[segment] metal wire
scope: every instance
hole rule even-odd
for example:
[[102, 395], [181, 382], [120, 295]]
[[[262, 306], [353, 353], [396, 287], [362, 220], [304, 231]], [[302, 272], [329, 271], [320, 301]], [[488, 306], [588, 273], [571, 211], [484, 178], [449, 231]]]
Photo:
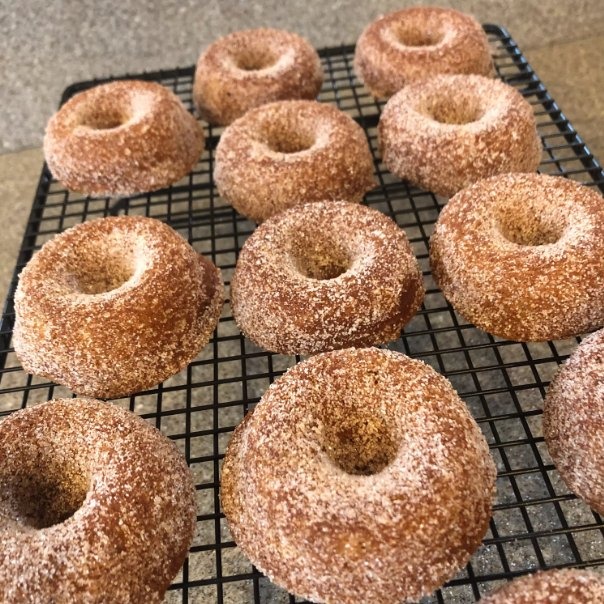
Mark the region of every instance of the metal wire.
[[[383, 104], [375, 101], [357, 81], [352, 70], [353, 46], [342, 46], [321, 50], [326, 79], [319, 100], [336, 104], [364, 127], [374, 156], [378, 188], [366, 195], [366, 203], [391, 216], [405, 230], [422, 267], [428, 288], [424, 306], [392, 348], [423, 360], [448, 377], [468, 405], [487, 437], [498, 467], [498, 495], [489, 533], [465, 570], [425, 602], [472, 602], [503, 581], [534, 569], [570, 566], [589, 567], [604, 564], [604, 525], [601, 518], [568, 492], [551, 463], [541, 435], [542, 397], [555, 370], [575, 346], [578, 340], [523, 344], [495, 339], [467, 324], [446, 302], [429, 275], [428, 240], [444, 200], [400, 181], [386, 171], [377, 154], [376, 127]], [[151, 390], [115, 402], [145, 417], [176, 442], [189, 461], [196, 480], [199, 506], [198, 531], [187, 562], [167, 594], [168, 602], [300, 602], [262, 578], [235, 546], [219, 507], [219, 478], [221, 462], [231, 432], [272, 381], [300, 359], [261, 351], [239, 334], [227, 303], [212, 341], [186, 370]], [[0, 328], [0, 419], [17, 409], [71, 393], [64, 388], [23, 373], [9, 343], [14, 318], [12, 297], [18, 272], [41, 245], [57, 233], [85, 220], [122, 213], [160, 218], [185, 236], [198, 251], [212, 258], [229, 284], [238, 251], [255, 225], [238, 215], [217, 195], [212, 178], [214, 152], [221, 129], [208, 128], [207, 150], [192, 173], [169, 189], [125, 199], [93, 198], [66, 191], [43, 167]], [[534, 108], [545, 149], [540, 172], [563, 175], [604, 191], [604, 173], [529, 65], [508, 33], [495, 25], [486, 25], [499, 77], [519, 90]], [[157, 81], [175, 91], [191, 111], [193, 67], [134, 76]], [[65, 90], [63, 101], [101, 81], [79, 83]]]

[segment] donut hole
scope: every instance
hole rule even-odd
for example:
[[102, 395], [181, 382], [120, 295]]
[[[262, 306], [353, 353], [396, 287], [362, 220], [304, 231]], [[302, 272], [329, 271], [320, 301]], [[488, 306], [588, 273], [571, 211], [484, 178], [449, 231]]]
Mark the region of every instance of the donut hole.
[[403, 22], [397, 24], [394, 28], [393, 33], [396, 40], [402, 45], [410, 47], [420, 47], [433, 46], [439, 44], [443, 39], [444, 35], [439, 29], [430, 27], [421, 27], [409, 22]]
[[80, 118], [80, 125], [88, 128], [92, 130], [109, 130], [117, 128], [123, 125], [129, 120], [129, 116], [126, 116], [122, 110], [116, 107], [105, 107], [101, 109], [97, 108], [89, 108]]
[[350, 407], [343, 412], [335, 404], [324, 419], [323, 449], [334, 464], [348, 474], [369, 476], [378, 473], [394, 461], [398, 448], [386, 419], [364, 408]]
[[505, 203], [501, 205], [495, 215], [497, 227], [502, 236], [512, 243], [523, 246], [541, 246], [556, 243], [561, 237], [567, 225], [567, 218], [562, 211], [557, 212], [549, 211], [545, 208], [536, 206], [531, 200], [524, 199]]
[[306, 278], [318, 280], [327, 280], [334, 279], [343, 274], [350, 268], [351, 260], [348, 251], [336, 242], [328, 238], [321, 240], [303, 235], [294, 241], [290, 254], [292, 262], [296, 270]]
[[310, 137], [298, 136], [294, 136], [290, 137], [275, 137], [268, 141], [268, 145], [271, 150], [277, 153], [290, 154], [298, 153], [309, 149], [313, 146], [314, 142]]
[[438, 98], [432, 100], [427, 107], [427, 114], [434, 120], [442, 124], [459, 125], [468, 124], [479, 120], [484, 113], [477, 99], [473, 98], [468, 98], [464, 94], [456, 97]]
[[277, 62], [277, 55], [267, 48], [255, 48], [251, 47], [246, 49], [246, 52], [234, 55], [233, 58], [234, 63], [237, 68], [243, 71], [257, 71], [271, 67]]
[[299, 115], [297, 111], [292, 113], [286, 105], [282, 110], [273, 115], [269, 112], [261, 118], [254, 131], [254, 139], [261, 144], [265, 145], [271, 152], [282, 154], [294, 154], [311, 149], [316, 143], [318, 125], [304, 115]]
[[114, 237], [109, 237], [105, 242], [92, 241], [82, 249], [78, 249], [76, 254], [69, 259], [67, 279], [71, 290], [75, 292], [90, 295], [98, 295], [113, 291], [128, 282], [134, 275], [136, 268], [136, 263], [133, 250], [129, 247], [127, 239], [113, 241]]
[[85, 501], [89, 486], [89, 480], [78, 467], [63, 463], [51, 464], [42, 459], [36, 467], [31, 467], [23, 474], [11, 476], [9, 480], [0, 485], [0, 516], [5, 515], [24, 525], [38, 529], [46, 528], [63, 522], [75, 514]]
[[344, 261], [340, 262], [322, 257], [307, 258], [302, 260], [298, 265], [298, 270], [306, 277], [317, 280], [327, 280], [334, 279], [343, 274], [347, 271], [347, 267]]
[[89, 295], [98, 295], [112, 291], [120, 287], [130, 280], [135, 271], [128, 265], [121, 263], [117, 257], [113, 263], [100, 264], [95, 270], [95, 266], [82, 267], [83, 271], [75, 276], [76, 281], [75, 288], [80, 292]]
[[312, 133], [293, 128], [272, 128], [267, 134], [264, 141], [270, 150], [277, 153], [286, 154], [293, 154], [308, 150], [315, 144], [315, 139]]

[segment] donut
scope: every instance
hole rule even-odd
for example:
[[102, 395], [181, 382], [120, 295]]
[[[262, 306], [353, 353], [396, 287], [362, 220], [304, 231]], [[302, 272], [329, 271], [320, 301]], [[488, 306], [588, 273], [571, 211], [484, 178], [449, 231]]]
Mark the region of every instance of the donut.
[[91, 195], [127, 196], [166, 187], [189, 173], [201, 155], [204, 145], [204, 135], [202, 129], [175, 94], [157, 83], [132, 80], [111, 82], [80, 92], [67, 101], [48, 122], [44, 139], [44, 155], [52, 174], [69, 189]]
[[411, 7], [382, 16], [367, 26], [357, 41], [354, 59], [354, 67], [356, 75], [376, 98], [388, 98], [410, 83], [440, 74], [467, 74], [492, 75], [493, 67], [488, 40], [481, 26], [472, 16], [450, 9], [431, 7]]
[[534, 174], [506, 174], [480, 181], [456, 194], [441, 211], [430, 240], [430, 261], [433, 277], [446, 298], [459, 313], [476, 326], [501, 338], [520, 341], [541, 341], [565, 338], [587, 332], [604, 325], [604, 201], [596, 191], [565, 178]]
[[333, 106], [312, 101], [279, 101], [252, 110], [225, 129], [217, 146], [214, 175], [214, 179], [220, 195], [240, 213], [256, 222], [260, 222], [281, 211], [302, 203], [331, 200], [343, 200], [359, 203], [367, 191], [375, 187], [372, 156], [363, 130], [354, 120]]
[[568, 360], [560, 369], [549, 387], [544, 403], [543, 432], [548, 449], [557, 469], [568, 488], [600, 514], [604, 516], [604, 329], [584, 339]]
[[309, 204], [288, 210], [266, 221], [247, 239], [239, 255], [231, 284], [231, 301], [233, 316], [241, 331], [260, 347], [284, 354], [311, 354], [352, 346], [368, 346], [397, 339], [403, 327], [417, 312], [423, 301], [424, 289], [420, 268], [403, 231], [388, 217], [374, 209], [344, 202], [326, 202]]
[[222, 469], [221, 502], [235, 542], [261, 572], [293, 594], [317, 602], [388, 604], [422, 598], [435, 590], [465, 565], [486, 532], [490, 518], [496, 473], [484, 436], [449, 382], [426, 364], [389, 350], [349, 349], [320, 354], [293, 367], [271, 385], [259, 403], [236, 429], [228, 446]]
[[146, 421], [119, 407], [91, 399], [59, 399], [13, 413], [0, 424], [0, 599], [4, 602], [52, 602], [57, 604], [75, 602], [161, 602], [164, 593], [183, 563], [193, 538], [196, 525], [195, 488], [185, 460], [172, 442]]
[[450, 196], [480, 179], [506, 172], [535, 172], [540, 162], [542, 147], [531, 105], [512, 87], [501, 81], [477, 75], [441, 75], [427, 81], [410, 84], [392, 97], [385, 106], [378, 125], [381, 156], [389, 171], [412, 184], [439, 195]]
[[323, 80], [323, 73], [319, 56], [307, 40], [297, 34], [277, 29], [262, 28], [234, 32], [215, 41], [201, 54], [196, 67], [193, 91], [194, 100], [203, 119], [214, 125], [228, 125], [251, 109], [273, 101], [289, 99], [313, 99], [319, 94]]
[[598, 604], [604, 601], [604, 577], [599, 573], [581, 569], [558, 569], [536, 573], [516, 579], [481, 600], [485, 604]]
[[208, 341], [218, 321], [223, 301], [223, 287], [220, 271], [207, 259], [196, 253], [179, 234], [158, 220], [143, 217], [121, 216], [98, 219], [71, 228], [48, 241], [23, 269], [15, 295], [15, 321], [12, 344], [25, 371], [48, 378], [81, 395], [108, 398], [123, 396], [152, 386], [181, 370], [194, 358]]

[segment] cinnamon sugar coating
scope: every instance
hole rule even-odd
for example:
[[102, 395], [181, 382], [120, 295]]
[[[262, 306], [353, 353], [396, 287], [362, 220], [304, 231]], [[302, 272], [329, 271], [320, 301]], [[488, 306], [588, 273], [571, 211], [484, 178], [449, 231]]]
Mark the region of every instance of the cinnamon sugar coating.
[[279, 101], [250, 111], [227, 128], [221, 137], [216, 152], [215, 181], [220, 194], [240, 213], [258, 222], [295, 205], [316, 201], [341, 200], [359, 203], [367, 191], [375, 187], [372, 156], [363, 129], [351, 118], [333, 106], [312, 101]]
[[544, 402], [543, 431], [548, 450], [561, 476], [568, 488], [600, 514], [604, 514], [604, 329], [584, 339], [568, 360], [559, 370], [549, 388]]
[[260, 346], [284, 354], [309, 354], [351, 346], [368, 346], [397, 339], [403, 326], [414, 316], [423, 302], [424, 290], [421, 272], [404, 233], [392, 220], [374, 209], [341, 201], [308, 204], [288, 210], [266, 221], [246, 241], [239, 255], [231, 286], [231, 302], [235, 321], [244, 334]]
[[158, 603], [183, 563], [194, 534], [196, 523], [195, 488], [185, 460], [172, 442], [144, 420], [116, 406], [89, 399], [59, 399], [14, 413], [0, 424], [0, 599], [4, 602], [52, 602], [56, 604], [116, 602], [130, 603], [141, 602]]
[[310, 43], [301, 36], [287, 31], [267, 28], [260, 28], [235, 32], [218, 39], [203, 52], [198, 61], [195, 76], [193, 95], [201, 116], [211, 124], [228, 125], [251, 109], [270, 102], [287, 99], [313, 99], [318, 95], [323, 81], [323, 73], [319, 56]]
[[48, 123], [44, 139], [44, 154], [52, 174], [69, 189], [92, 195], [129, 195], [164, 188], [189, 173], [201, 155], [204, 144], [203, 130], [174, 93], [157, 83], [132, 80], [104, 84], [77, 94], [64, 104]]
[[565, 178], [534, 174], [507, 174], [483, 180], [461, 191], [451, 199], [441, 212], [430, 241], [430, 259], [434, 278], [448, 300], [466, 319], [487, 332], [506, 339], [522, 341], [541, 341], [565, 338], [587, 332], [604, 325], [604, 199], [594, 190]]
[[122, 216], [99, 219], [75, 226], [47, 242], [22, 271], [15, 296], [15, 320], [13, 344], [25, 371], [51, 379], [82, 395], [109, 398], [126, 395], [155, 385], [185, 367], [208, 341], [218, 321], [223, 301], [223, 287], [220, 271], [207, 259], [198, 254], [178, 233], [158, 220], [141, 217]]
[[388, 98], [405, 86], [415, 81], [427, 79], [438, 74], [467, 74], [492, 75], [493, 67], [488, 40], [481, 26], [472, 16], [450, 9], [434, 7], [411, 7], [382, 16], [367, 26], [357, 41], [354, 60], [355, 73], [376, 98]]
[[485, 604], [601, 604], [604, 600], [604, 578], [601, 573], [580, 569], [557, 569], [537, 573], [514, 580], [481, 600]]
[[496, 471], [483, 434], [448, 381], [424, 363], [395, 352], [372, 348], [348, 349], [317, 355], [291, 368], [268, 389], [257, 406], [236, 429], [226, 451], [222, 472], [221, 502], [235, 541], [252, 562], [275, 583], [312, 602], [389, 604], [418, 599], [436, 589], [463, 567], [480, 543], [490, 520]]
[[391, 172], [417, 186], [443, 196], [449, 196], [480, 179], [506, 172], [534, 172], [540, 163], [542, 148], [532, 108], [517, 90], [501, 81], [475, 75], [442, 75], [425, 82], [419, 82], [406, 87], [390, 99], [383, 111], [379, 124], [380, 149], [384, 163]]

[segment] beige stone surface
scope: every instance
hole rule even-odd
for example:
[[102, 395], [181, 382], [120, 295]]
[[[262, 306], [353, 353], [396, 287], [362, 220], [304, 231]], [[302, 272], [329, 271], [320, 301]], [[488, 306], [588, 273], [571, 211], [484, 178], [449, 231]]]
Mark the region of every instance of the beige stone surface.
[[604, 36], [596, 36], [567, 43], [551, 44], [540, 48], [530, 49], [524, 53], [534, 69], [564, 113], [601, 163], [604, 159], [604, 68], [601, 61], [604, 56]]
[[2, 231], [0, 238], [0, 304], [4, 302], [16, 262], [19, 248], [32, 204], [43, 159], [42, 150], [37, 148], [0, 156], [0, 227]]

